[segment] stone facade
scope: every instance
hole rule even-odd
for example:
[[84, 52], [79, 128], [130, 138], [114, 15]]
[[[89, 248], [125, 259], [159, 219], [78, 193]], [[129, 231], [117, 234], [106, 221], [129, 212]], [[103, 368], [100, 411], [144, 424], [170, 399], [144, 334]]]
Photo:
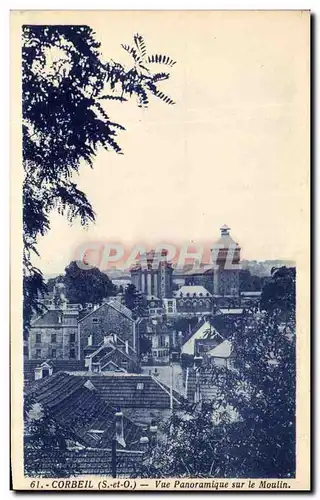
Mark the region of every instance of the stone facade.
[[240, 255], [241, 247], [230, 237], [230, 228], [225, 225], [220, 229], [221, 233], [221, 236], [212, 249], [212, 260], [217, 267], [213, 273], [213, 292], [214, 296], [228, 296], [239, 297], [239, 288]]
[[182, 288], [175, 292], [176, 304], [176, 309], [177, 313], [194, 314], [192, 315], [201, 314], [211, 314], [213, 306], [213, 302], [211, 293], [202, 286], [183, 286]]
[[136, 329], [135, 321], [132, 318], [130, 310], [123, 306], [119, 302], [115, 302], [105, 303], [88, 314], [79, 321], [80, 352], [82, 357], [84, 349], [88, 346], [98, 346], [103, 343], [105, 338], [112, 335], [118, 335], [123, 342], [128, 341], [129, 346], [138, 353], [139, 344], [138, 343], [138, 329]]
[[131, 278], [132, 282], [136, 288], [138, 290], [143, 294], [149, 296], [155, 296], [161, 299], [164, 298], [168, 298], [172, 296], [172, 277], [173, 269], [171, 264], [165, 260], [160, 260], [167, 255], [165, 251], [163, 251], [160, 256], [153, 251], [149, 251], [146, 255], [141, 256], [141, 262], [131, 269]]
[[79, 359], [79, 354], [78, 320], [79, 310], [65, 308], [67, 309], [53, 309], [46, 312], [45, 314], [33, 321], [30, 329], [28, 343], [28, 355], [29, 359], [40, 359], [44, 360], [51, 359]]

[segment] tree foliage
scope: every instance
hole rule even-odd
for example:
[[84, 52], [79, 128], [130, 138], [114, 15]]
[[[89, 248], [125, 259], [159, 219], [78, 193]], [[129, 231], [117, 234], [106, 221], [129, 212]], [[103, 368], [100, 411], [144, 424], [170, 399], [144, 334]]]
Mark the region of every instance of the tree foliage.
[[124, 302], [126, 306], [133, 312], [134, 317], [141, 317], [146, 316], [147, 310], [145, 300], [141, 293], [139, 292], [133, 284], [128, 284], [125, 289], [124, 294]]
[[77, 473], [75, 469], [73, 461], [68, 456], [67, 451], [68, 445], [75, 444], [75, 440], [70, 432], [60, 426], [51, 416], [49, 410], [35, 401], [31, 394], [24, 399], [24, 421], [25, 425], [24, 440], [24, 471], [26, 476], [33, 477], [42, 477], [45, 468], [47, 477], [69, 477]]
[[[199, 373], [203, 383], [216, 388], [216, 395], [213, 401], [198, 403], [183, 411], [174, 413], [164, 429], [164, 438], [158, 447], [152, 450], [144, 464], [141, 474], [150, 477], [247, 477], [275, 477], [282, 478], [295, 476], [295, 326], [293, 314], [284, 322], [280, 309], [276, 308], [271, 311], [244, 315], [240, 324], [230, 337], [234, 362], [232, 369], [203, 363]], [[282, 303], [281, 296], [278, 303]]]
[[114, 295], [116, 292], [116, 288], [107, 275], [95, 267], [87, 269], [80, 268], [77, 262], [73, 261], [66, 267], [63, 282], [65, 286], [65, 292], [67, 300], [71, 303], [77, 303], [84, 305], [88, 303], [97, 304], [101, 304], [104, 298]]
[[276, 311], [281, 312], [284, 318], [292, 318], [295, 314], [296, 283], [296, 270], [294, 267], [288, 268], [284, 266], [280, 268], [273, 268], [271, 271], [271, 278], [263, 287], [261, 299], [261, 309], [270, 312], [274, 312]]
[[143, 37], [138, 34], [134, 36], [134, 46], [122, 46], [132, 57], [132, 66], [128, 67], [114, 61], [103, 59], [100, 45], [93, 30], [88, 26], [50, 25], [24, 25], [22, 35], [22, 97], [23, 133], [23, 161], [25, 175], [23, 189], [24, 297], [24, 323], [27, 329], [33, 311], [39, 312], [41, 305], [37, 300], [45, 290], [41, 271], [32, 265], [32, 255], [37, 253], [37, 240], [50, 229], [50, 214], [55, 209], [71, 223], [78, 218], [85, 227], [95, 219], [95, 213], [85, 193], [78, 188], [74, 178], [82, 164], [92, 167], [99, 147], [122, 154], [116, 135], [125, 128], [109, 117], [106, 106], [109, 100], [125, 101], [134, 96], [140, 106], [146, 107], [149, 102], [149, 96], [154, 95], [168, 104], [174, 104], [172, 100], [161, 91], [157, 84], [169, 78], [169, 73], [156, 73], [150, 68], [156, 63], [171, 68], [175, 63], [166, 55], [148, 55]]

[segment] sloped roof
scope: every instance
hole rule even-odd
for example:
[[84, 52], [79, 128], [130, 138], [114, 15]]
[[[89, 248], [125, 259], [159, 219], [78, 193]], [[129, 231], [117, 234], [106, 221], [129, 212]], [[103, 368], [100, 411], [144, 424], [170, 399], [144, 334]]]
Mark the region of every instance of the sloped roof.
[[[108, 404], [101, 398], [94, 382], [92, 382], [93, 387], [88, 388], [88, 379], [71, 375], [67, 373], [60, 372], [55, 375], [41, 380], [32, 385], [27, 392], [28, 395], [32, 395], [36, 402], [41, 404], [49, 409], [53, 419], [61, 426], [69, 429], [78, 440], [88, 446], [94, 446], [99, 448], [111, 446], [112, 439], [115, 433], [115, 408]], [[141, 434], [141, 428], [125, 417], [123, 418], [124, 430], [124, 438], [128, 448], [138, 445]], [[89, 431], [93, 430], [104, 431], [96, 434]]]
[[208, 351], [207, 355], [210, 357], [225, 358], [226, 358], [230, 357], [232, 350], [232, 345], [230, 341], [226, 340], [224, 340], [224, 341], [212, 349], [213, 350]]
[[[116, 372], [105, 372], [97, 373], [85, 371], [83, 372], [74, 372], [69, 375], [75, 379], [84, 382], [90, 380], [96, 389], [100, 398], [110, 405], [115, 407], [120, 406], [120, 408], [147, 408], [170, 409], [170, 388], [149, 375], [143, 374], [124, 373]], [[174, 391], [174, 406], [179, 405], [182, 401], [181, 396]], [[142, 383], [141, 390], [137, 385]]]
[[183, 286], [178, 290], [174, 292], [175, 297], [178, 298], [181, 296], [185, 298], [185, 297], [189, 297], [192, 298], [193, 296], [200, 297], [212, 297], [212, 294], [204, 287], [200, 285], [186, 285], [184, 286]]
[[[65, 453], [66, 460], [72, 465], [72, 469], [75, 476], [79, 475], [102, 476], [111, 476], [112, 469], [111, 456], [111, 449], [96, 448], [95, 447], [75, 450], [70, 450]], [[128, 451], [124, 449], [117, 449], [117, 478], [121, 477], [125, 478], [135, 474], [143, 457], [142, 451]], [[46, 454], [42, 454], [44, 458], [41, 465], [42, 473], [44, 477], [49, 477], [59, 460], [61, 460], [61, 452], [53, 450]], [[36, 449], [34, 452], [28, 451], [28, 460], [37, 460], [38, 456]]]
[[81, 322], [88, 317], [97, 311], [104, 307], [111, 307], [132, 321], [135, 321], [132, 317], [132, 311], [117, 300], [113, 299], [112, 299], [107, 302], [105, 302], [101, 305], [95, 309], [93, 309], [88, 313], [79, 319], [79, 322]]
[[38, 359], [36, 360], [24, 360], [24, 379], [26, 383], [35, 381], [35, 369], [40, 366], [45, 362], [53, 367], [53, 373], [60, 371], [66, 371], [64, 372], [72, 371], [76, 371], [80, 370], [85, 369], [84, 360], [63, 360], [58, 359], [50, 360], [51, 359], [43, 360]]
[[53, 310], [50, 309], [37, 318], [31, 322], [31, 327], [35, 327], [51, 325], [62, 325], [62, 323], [59, 323], [59, 319], [62, 315], [62, 310], [52, 309]]
[[181, 349], [181, 354], [194, 355], [195, 349], [195, 340], [209, 338], [213, 338], [218, 337], [222, 339], [224, 338], [221, 335], [216, 329], [215, 327], [211, 325], [207, 320], [186, 340]]

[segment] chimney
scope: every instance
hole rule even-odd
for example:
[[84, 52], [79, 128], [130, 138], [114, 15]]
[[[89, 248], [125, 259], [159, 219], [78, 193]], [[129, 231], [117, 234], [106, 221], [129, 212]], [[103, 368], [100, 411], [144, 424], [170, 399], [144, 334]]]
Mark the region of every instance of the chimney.
[[144, 452], [145, 452], [148, 450], [149, 444], [149, 439], [146, 433], [146, 429], [144, 428], [142, 432], [142, 434], [139, 441], [141, 450]]
[[158, 428], [154, 419], [152, 419], [151, 422], [149, 432], [150, 430], [150, 445], [152, 446], [156, 446], [157, 444], [157, 434]]
[[113, 335], [113, 339], [115, 344], [117, 343], [117, 334], [114, 333]]
[[116, 413], [115, 414], [115, 427], [116, 441], [122, 445], [124, 447], [126, 447], [126, 444], [124, 438], [123, 418], [123, 414], [118, 406]]

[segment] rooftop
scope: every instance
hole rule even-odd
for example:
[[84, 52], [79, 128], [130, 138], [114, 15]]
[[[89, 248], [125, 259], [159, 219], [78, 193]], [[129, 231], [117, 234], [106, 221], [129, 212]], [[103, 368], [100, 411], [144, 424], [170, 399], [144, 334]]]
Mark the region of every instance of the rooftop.
[[222, 358], [226, 358], [230, 357], [232, 350], [232, 345], [230, 341], [226, 340], [224, 340], [224, 341], [215, 347], [206, 354], [210, 357]]
[[211, 338], [212, 339], [216, 338], [222, 340], [224, 339], [219, 332], [207, 321], [206, 321], [193, 332], [191, 336], [186, 340], [181, 349], [181, 354], [186, 354], [194, 356], [195, 351], [195, 341], [201, 339], [207, 339]]
[[[117, 372], [104, 372], [98, 373], [86, 371], [76, 371], [67, 373], [58, 373], [54, 376], [48, 378], [48, 387], [52, 384], [52, 389], [48, 395], [48, 401], [55, 400], [54, 392], [56, 383], [50, 382], [55, 377], [63, 375], [70, 378], [65, 378], [66, 390], [68, 390], [68, 385], [77, 385], [82, 386], [86, 381], [90, 380], [101, 399], [113, 407], [127, 408], [170, 409], [170, 388], [156, 379], [152, 375]], [[174, 402], [174, 406], [182, 404], [182, 397], [173, 390]], [[62, 397], [58, 393], [56, 397]]]
[[212, 297], [211, 293], [205, 288], [203, 286], [199, 285], [187, 285], [183, 286], [178, 290], [174, 292], [174, 296], [177, 298], [181, 297], [185, 298], [186, 297]]
[[[115, 432], [115, 408], [105, 402], [94, 385], [89, 385], [86, 378], [81, 376], [74, 376], [67, 373], [60, 372], [52, 376], [35, 382], [26, 393], [33, 397], [36, 402], [49, 409], [52, 417], [58, 424], [70, 430], [76, 439], [85, 445], [101, 448], [111, 446], [111, 442]], [[128, 448], [138, 446], [139, 439], [141, 434], [141, 428], [125, 417], [124, 418], [124, 438]], [[100, 432], [92, 433], [92, 429]]]

